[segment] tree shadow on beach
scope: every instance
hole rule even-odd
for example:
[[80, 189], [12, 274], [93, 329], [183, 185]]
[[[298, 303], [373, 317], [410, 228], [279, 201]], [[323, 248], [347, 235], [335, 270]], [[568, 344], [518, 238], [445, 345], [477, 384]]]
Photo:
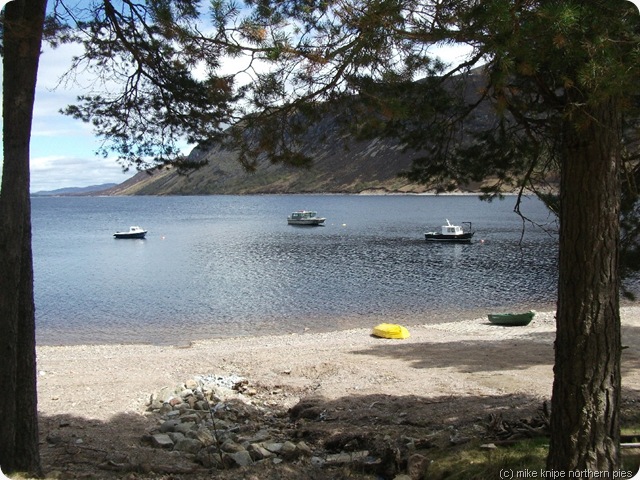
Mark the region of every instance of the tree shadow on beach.
[[537, 365], [553, 365], [554, 358], [553, 344], [548, 342], [535, 342], [532, 347], [532, 340], [522, 337], [513, 339], [493, 340], [467, 340], [451, 342], [432, 342], [408, 343], [400, 341], [392, 342], [383, 339], [380, 344], [366, 349], [351, 351], [356, 355], [370, 355], [404, 361], [409, 367], [418, 369], [435, 368], [456, 368], [460, 371], [469, 373], [497, 371], [512, 369], [524, 369]]
[[[428, 459], [432, 449], [446, 449], [471, 439], [491, 443], [494, 427], [543, 417], [545, 397], [514, 391], [491, 393], [470, 392], [446, 394], [429, 392], [429, 382], [424, 382], [424, 391], [412, 391], [408, 394], [354, 393], [335, 398], [317, 396], [295, 383], [286, 384], [293, 372], [270, 377], [269, 384], [248, 384], [258, 392], [245, 407], [254, 413], [238, 416], [238, 422], [228, 427], [247, 436], [260, 431], [268, 431], [274, 442], [308, 443], [312, 453], [294, 461], [286, 460], [279, 464], [265, 463], [224, 471], [206, 469], [187, 454], [154, 447], [145, 440], [149, 433], [156, 430], [163, 418], [156, 414], [120, 413], [105, 421], [69, 415], [40, 415], [41, 452], [44, 468], [50, 478], [134, 479], [181, 480], [252, 478], [261, 479], [310, 479], [357, 478], [337, 467], [332, 470], [313, 466], [310, 455], [322, 458], [344, 451], [366, 450], [372, 455], [382, 458], [388, 445], [398, 446], [403, 461], [393, 464], [402, 471], [408, 455], [417, 451]], [[452, 368], [469, 374], [521, 370], [540, 365], [551, 368], [554, 360], [552, 334], [534, 332], [514, 338], [476, 339], [459, 342], [409, 342], [385, 340], [350, 353], [379, 357], [381, 368], [380, 382], [385, 382], [385, 360], [396, 362], [403, 368], [417, 369]], [[622, 353], [623, 385], [622, 421], [638, 422], [637, 405], [640, 400], [640, 384], [635, 380], [640, 363], [640, 327], [623, 327], [623, 344], [629, 346]], [[292, 397], [301, 399], [289, 412], [283, 405], [289, 405]], [[69, 411], [73, 410], [73, 392], [68, 392]], [[377, 472], [366, 478], [391, 478]], [[633, 380], [628, 386], [624, 381], [625, 377]], [[417, 449], [405, 452], [409, 445]], [[333, 375], [343, 375], [339, 369]]]
[[[370, 348], [351, 351], [355, 355], [368, 355], [400, 360], [406, 363], [409, 367], [418, 369], [437, 368], [456, 368], [460, 371], [470, 373], [510, 370], [523, 370], [535, 366], [546, 365], [552, 367], [554, 363], [554, 350], [555, 332], [534, 332], [529, 334], [511, 338], [501, 338], [497, 335], [495, 339], [466, 340], [451, 342], [428, 342], [409, 343], [398, 340], [385, 340], [381, 339], [381, 343]], [[622, 368], [623, 374], [630, 374], [640, 369], [640, 327], [623, 327], [622, 332]]]
[[622, 333], [622, 342], [623, 348], [621, 360], [622, 373], [627, 375], [631, 374], [638, 375], [638, 370], [640, 370], [640, 327], [625, 327], [623, 324]]
[[[268, 431], [270, 441], [283, 443], [288, 441], [297, 444], [303, 440], [311, 452], [294, 459], [283, 459], [282, 463], [257, 462], [246, 467], [221, 470], [206, 468], [196, 462], [193, 455], [154, 447], [147, 441], [149, 433], [156, 431], [164, 417], [154, 414], [148, 416], [124, 413], [116, 415], [106, 422], [69, 415], [40, 416], [42, 461], [47, 478], [57, 478], [195, 480], [214, 478], [228, 480], [239, 478], [268, 480], [367, 478], [393, 478], [397, 473], [406, 472], [408, 459], [417, 452], [428, 460], [433, 453], [469, 443], [473, 445], [495, 441], [499, 432], [504, 433], [503, 425], [544, 425], [543, 398], [523, 394], [431, 396], [423, 391], [414, 395], [356, 394], [330, 399], [317, 396], [304, 397], [291, 410], [276, 406], [273, 397], [268, 403], [257, 400], [243, 406], [246, 413], [226, 429], [247, 437]], [[354, 477], [349, 469], [360, 468], [352, 464], [323, 468], [311, 461], [311, 457], [326, 459], [333, 455], [346, 452], [351, 455], [360, 450], [382, 461], [371, 474]], [[634, 396], [634, 404], [640, 396], [639, 391], [625, 391], [623, 397]], [[539, 435], [546, 435], [543, 427]]]
[[[353, 395], [333, 399], [314, 397], [304, 398], [290, 410], [259, 404], [245, 406], [255, 412], [238, 420], [238, 425], [230, 425], [229, 429], [247, 437], [268, 430], [271, 442], [305, 442], [312, 452], [296, 459], [284, 459], [281, 464], [260, 462], [246, 467], [221, 470], [206, 468], [195, 461], [194, 455], [154, 447], [144, 438], [151, 432], [156, 431], [162, 419], [158, 415], [117, 414], [106, 422], [69, 415], [40, 416], [42, 463], [48, 478], [142, 479], [150, 478], [167, 480], [216, 478], [221, 479], [249, 478], [262, 479], [335, 479], [353, 477], [348, 471], [353, 465], [319, 469], [311, 460], [311, 456], [326, 459], [332, 454], [365, 450], [373, 457], [380, 458], [385, 456], [389, 447], [403, 449], [403, 462], [417, 450], [408, 451], [408, 443], [418, 444], [417, 451], [446, 447], [458, 441], [467, 442], [469, 436], [484, 437], [491, 414], [514, 418], [536, 415], [541, 399], [520, 395], [431, 397], [427, 395]], [[371, 476], [364, 475], [356, 478], [392, 478], [373, 471]], [[396, 458], [392, 461], [394, 472], [401, 471]]]
[[164, 463], [167, 459], [161, 460], [163, 452], [144, 448], [140, 441], [143, 434], [153, 427], [155, 421], [140, 415], [124, 413], [113, 416], [108, 422], [65, 414], [48, 416], [41, 414], [39, 418], [41, 459], [48, 478], [112, 478], [119, 465], [130, 464], [132, 471], [143, 473], [153, 471], [152, 466]]

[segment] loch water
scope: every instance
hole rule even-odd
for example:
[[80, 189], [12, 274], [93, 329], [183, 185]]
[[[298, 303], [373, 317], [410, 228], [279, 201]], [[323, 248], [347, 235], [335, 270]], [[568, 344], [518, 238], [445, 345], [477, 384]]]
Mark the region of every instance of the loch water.
[[[487, 203], [474, 196], [392, 195], [257, 195], [251, 196], [127, 197], [32, 197], [32, 208], [37, 340], [41, 345], [136, 343], [181, 345], [197, 339], [338, 330], [374, 326], [375, 322], [394, 321], [408, 326], [481, 317], [490, 312], [554, 308], [557, 277], [557, 224], [540, 201], [526, 198], [520, 210], [534, 223], [525, 222], [514, 212], [515, 196]], [[424, 242], [424, 231], [438, 230], [448, 219], [455, 224], [470, 220], [476, 233], [472, 244], [438, 244]], [[323, 227], [287, 226], [286, 215], [298, 209], [314, 210], [328, 219]], [[149, 231], [145, 240], [115, 240], [112, 233], [137, 224]]]

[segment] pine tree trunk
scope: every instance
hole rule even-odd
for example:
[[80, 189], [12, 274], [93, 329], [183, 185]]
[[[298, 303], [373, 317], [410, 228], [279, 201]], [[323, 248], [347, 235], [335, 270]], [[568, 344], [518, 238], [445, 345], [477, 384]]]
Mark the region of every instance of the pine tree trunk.
[[564, 142], [566, 149], [562, 165], [558, 302], [550, 449], [547, 465], [550, 470], [558, 471], [587, 470], [595, 472], [612, 471], [619, 467], [619, 438], [620, 368], [621, 341], [620, 334], [618, 258], [619, 238], [619, 117], [614, 100], [607, 100], [595, 107], [588, 106], [574, 115], [566, 128]]
[[2, 423], [0, 430], [0, 466], [4, 472], [22, 471], [40, 474], [38, 439], [35, 336], [35, 318], [31, 240], [31, 216], [29, 190], [29, 147], [37, 73], [46, 5], [46, 0], [14, 0], [5, 7], [3, 44], [3, 174], [0, 195], [0, 325], [0, 383], [2, 390], [0, 397], [0, 416]]

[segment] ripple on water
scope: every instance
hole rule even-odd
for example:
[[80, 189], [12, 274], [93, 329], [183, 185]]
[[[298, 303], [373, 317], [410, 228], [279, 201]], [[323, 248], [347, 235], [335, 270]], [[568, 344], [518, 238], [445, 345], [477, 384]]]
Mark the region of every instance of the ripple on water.
[[[512, 205], [483, 203], [472, 197], [426, 197], [282, 196], [250, 197], [203, 197], [100, 199], [34, 199], [34, 253], [38, 334], [40, 343], [84, 343], [141, 342], [164, 343], [200, 338], [311, 330], [317, 331], [370, 326], [372, 319], [405, 318], [411, 323], [440, 322], [443, 312], [455, 313], [456, 319], [497, 307], [549, 305], [554, 299], [556, 286], [556, 241], [545, 233], [532, 228], [519, 245], [521, 222], [511, 211]], [[426, 244], [423, 233], [428, 226], [435, 228], [454, 213], [474, 220], [477, 241], [468, 245]], [[302, 204], [311, 205], [330, 220], [324, 228], [294, 228], [286, 225], [286, 214]], [[111, 231], [137, 223], [150, 231], [145, 241], [113, 241]], [[538, 203], [530, 216], [547, 216]]]

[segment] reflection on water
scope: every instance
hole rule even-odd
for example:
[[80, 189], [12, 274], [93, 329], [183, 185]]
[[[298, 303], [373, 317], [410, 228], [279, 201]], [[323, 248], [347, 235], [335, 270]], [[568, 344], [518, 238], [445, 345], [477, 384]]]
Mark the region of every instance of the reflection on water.
[[[135, 342], [178, 343], [201, 338], [370, 327], [372, 320], [396, 319], [408, 325], [451, 320], [508, 308], [547, 308], [555, 301], [557, 244], [555, 234], [529, 226], [521, 243], [521, 220], [512, 212], [513, 200], [488, 204], [472, 197], [392, 196], [290, 196], [253, 196], [85, 198], [33, 198], [33, 223], [38, 339], [41, 344]], [[438, 228], [447, 218], [454, 223], [471, 220], [477, 232], [472, 244], [425, 243], [423, 232]], [[286, 217], [293, 209], [312, 209], [327, 218], [326, 227], [288, 227]], [[150, 231], [145, 240], [113, 241], [112, 232], [135, 223]], [[550, 220], [542, 204], [532, 200], [526, 203], [527, 215], [542, 223]]]

